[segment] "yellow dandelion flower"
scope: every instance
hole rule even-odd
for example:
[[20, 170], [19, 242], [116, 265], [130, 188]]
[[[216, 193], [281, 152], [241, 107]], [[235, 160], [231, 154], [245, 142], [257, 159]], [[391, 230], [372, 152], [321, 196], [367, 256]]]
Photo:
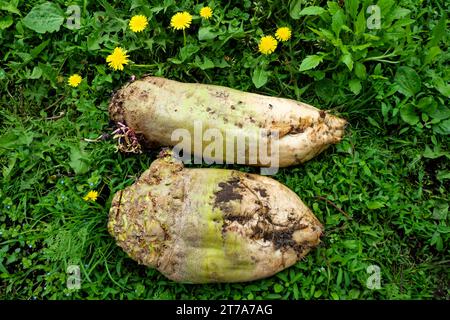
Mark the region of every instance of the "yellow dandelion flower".
[[259, 51], [263, 54], [269, 54], [273, 52], [274, 52], [277, 47], [277, 40], [272, 36], [265, 36], [261, 38], [261, 39], [258, 46], [259, 47]]
[[68, 80], [68, 84], [73, 87], [77, 87], [81, 82], [82, 81], [82, 77], [81, 76], [77, 74], [74, 74], [70, 76]]
[[211, 18], [213, 13], [212, 9], [208, 6], [204, 7], [200, 10], [200, 16], [203, 18], [207, 20]]
[[129, 23], [129, 26], [132, 31], [136, 33], [136, 32], [140, 32], [144, 30], [147, 27], [148, 23], [147, 17], [143, 15], [136, 15], [132, 17]]
[[174, 29], [179, 30], [183, 30], [190, 27], [190, 25], [192, 21], [192, 15], [187, 12], [179, 12], [172, 16], [170, 24]]
[[113, 53], [109, 55], [106, 59], [106, 61], [109, 65], [109, 66], [115, 70], [124, 70], [123, 65], [124, 65], [128, 64], [129, 60], [127, 59], [129, 56], [125, 54], [128, 52], [120, 47], [116, 47], [113, 52]]
[[98, 192], [94, 190], [92, 190], [87, 193], [87, 194], [83, 199], [83, 200], [88, 201], [96, 201], [98, 197]]
[[280, 27], [282, 28], [278, 28], [275, 34], [276, 38], [280, 41], [284, 41], [282, 42], [289, 40], [291, 37], [291, 32], [290, 28], [286, 27]]

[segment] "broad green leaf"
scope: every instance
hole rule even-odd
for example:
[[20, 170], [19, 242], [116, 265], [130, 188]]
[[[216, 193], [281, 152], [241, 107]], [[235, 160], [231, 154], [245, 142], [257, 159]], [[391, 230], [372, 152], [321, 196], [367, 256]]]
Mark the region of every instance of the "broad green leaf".
[[319, 15], [327, 11], [321, 7], [315, 6], [310, 6], [305, 8], [299, 13], [300, 16], [311, 15]]
[[442, 251], [443, 249], [443, 241], [441, 235], [436, 231], [431, 238], [431, 240], [430, 244], [432, 245], [436, 245], [436, 249], [439, 251]]
[[218, 35], [219, 34], [217, 31], [213, 31], [213, 28], [211, 27], [200, 27], [199, 30], [198, 34], [198, 38], [200, 41], [207, 40], [211, 40], [215, 39]]
[[284, 289], [285, 288], [281, 285], [277, 283], [274, 285], [274, 291], [275, 293], [279, 293], [283, 291]]
[[215, 64], [214, 66], [213, 60], [212, 62], [209, 58], [206, 57], [203, 57], [203, 61], [197, 56], [195, 60], [195, 64], [202, 70], [206, 70], [209, 69], [214, 68]]
[[95, 34], [90, 34], [87, 38], [87, 49], [90, 51], [98, 50], [101, 48], [100, 45], [104, 40], [102, 36], [101, 38], [98, 34], [99, 33], [93, 33]]
[[443, 82], [445, 81], [441, 78], [437, 77], [433, 79], [433, 84], [436, 89], [437, 90], [443, 95], [448, 98], [450, 98], [450, 84]]
[[12, 0], [14, 1], [0, 1], [0, 10], [6, 11], [16, 14], [21, 15], [20, 11], [17, 9], [18, 3], [18, 1], [16, 0]]
[[367, 208], [371, 210], [373, 210], [381, 208], [385, 206], [385, 203], [378, 201], [370, 201], [368, 202], [367, 203]]
[[256, 88], [259, 88], [266, 84], [268, 80], [269, 73], [261, 67], [257, 67], [254, 71], [252, 75], [252, 81]]
[[345, 5], [346, 10], [353, 19], [354, 19], [357, 17], [359, 4], [359, 0], [346, 0], [344, 5]]
[[46, 64], [40, 63], [38, 65], [41, 70], [42, 70], [42, 77], [48, 80], [53, 84], [55, 84], [57, 75], [57, 70], [54, 68], [53, 68], [51, 64], [47, 62]]
[[39, 79], [42, 75], [42, 71], [37, 65], [33, 70], [30, 76], [26, 78], [31, 79]]
[[356, 95], [359, 94], [362, 88], [360, 80], [356, 79], [353, 79], [349, 81], [349, 87], [352, 92]]
[[224, 58], [220, 58], [222, 59], [214, 59], [214, 64], [216, 68], [223, 68], [230, 67], [230, 65], [227, 61], [226, 62]]
[[182, 62], [183, 62], [199, 51], [200, 49], [199, 47], [191, 44], [189, 44], [184, 47], [180, 49], [180, 57]]
[[328, 12], [332, 15], [334, 15], [337, 11], [341, 10], [341, 9], [340, 5], [336, 2], [332, 1], [328, 1], [327, 4], [328, 8]]
[[[392, 26], [393, 30], [394, 29], [406, 26], [411, 24], [416, 23], [416, 20], [408, 18], [403, 18], [405, 19], [400, 19], [395, 22]], [[391, 39], [397, 39], [397, 38], [394, 33], [394, 38], [388, 38]]]
[[354, 70], [355, 74], [359, 79], [364, 80], [367, 78], [366, 68], [364, 64], [360, 62], [355, 62], [354, 66]]
[[131, 10], [132, 10], [136, 8], [142, 7], [146, 5], [147, 5], [146, 1], [142, 0], [132, 0], [131, 3], [130, 11]]
[[381, 129], [381, 127], [379, 123], [374, 119], [372, 117], [368, 116], [367, 119], [369, 123], [373, 126], [378, 128]]
[[9, 273], [0, 260], [0, 272], [5, 274], [9, 275]]
[[437, 108], [437, 102], [431, 96], [429, 97], [425, 97], [420, 99], [417, 104], [417, 108], [421, 110], [423, 112], [429, 115], [435, 112]]
[[448, 31], [447, 32], [446, 22], [447, 18], [446, 17], [446, 12], [444, 11], [443, 15], [436, 25], [433, 29], [432, 32], [432, 36], [427, 46], [431, 47], [436, 46], [438, 45], [441, 39], [445, 36]]
[[18, 145], [18, 141], [17, 140], [18, 138], [16, 134], [12, 132], [7, 132], [0, 136], [0, 150], [3, 149], [7, 150], [5, 149], [13, 148]]
[[364, 9], [361, 9], [360, 13], [359, 13], [354, 26], [354, 32], [357, 34], [363, 34], [366, 28], [365, 10]]
[[328, 30], [321, 28], [319, 32], [320, 32], [320, 35], [324, 37], [334, 43], [335, 40], [336, 42], [336, 38], [332, 32]]
[[342, 268], [339, 268], [338, 273], [336, 280], [336, 285], [339, 287], [341, 284], [343, 276], [343, 272]]
[[115, 10], [115, 8], [105, 0], [97, 0], [103, 7], [105, 9], [107, 16], [111, 18], [112, 17], [116, 17], [117, 15], [117, 10]]
[[380, 12], [382, 16], [382, 17], [386, 17], [387, 15], [391, 13], [391, 9], [395, 2], [394, 0], [379, 0], [377, 4], [376, 5], [380, 8]]
[[50, 42], [50, 39], [47, 39], [37, 46], [30, 51], [31, 56], [34, 58], [38, 57], [38, 56], [46, 47]]
[[296, 20], [300, 18], [301, 17], [300, 13], [301, 11], [301, 7], [304, 1], [305, 0], [293, 0], [295, 1], [290, 1], [289, 9], [289, 13], [291, 17], [291, 18]]
[[403, 66], [398, 68], [395, 77], [395, 81], [399, 86], [398, 91], [406, 96], [413, 96], [419, 92], [421, 88], [421, 80], [419, 76], [415, 70], [407, 66]]
[[300, 298], [299, 291], [298, 287], [296, 283], [294, 283], [293, 287], [293, 291], [294, 299], [298, 300]]
[[392, 19], [399, 19], [403, 18], [408, 15], [411, 11], [411, 10], [405, 8], [397, 7], [397, 9], [396, 7], [392, 13]]
[[432, 46], [434, 47], [430, 47], [426, 52], [425, 61], [424, 59], [425, 64], [429, 64], [433, 62], [434, 62], [435, 58], [441, 54], [442, 53], [441, 49], [437, 46]]
[[438, 170], [437, 176], [436, 174], [438, 180], [442, 181], [446, 180], [450, 180], [450, 171], [444, 170], [440, 170], [439, 172]]
[[367, 44], [357, 45], [352, 45], [351, 48], [353, 52], [361, 51], [366, 49], [374, 45], [371, 43], [365, 43]]
[[414, 125], [418, 123], [420, 119], [416, 112], [415, 111], [415, 107], [411, 104], [409, 103], [405, 105], [400, 109], [400, 115], [403, 121], [411, 125]]
[[450, 118], [450, 108], [446, 107], [447, 106], [439, 105], [434, 111], [429, 113], [429, 116], [434, 119], [443, 120], [449, 118]]
[[436, 147], [432, 150], [428, 145], [425, 148], [425, 150], [422, 155], [424, 157], [430, 159], [434, 159], [445, 156], [445, 157], [450, 158], [450, 153], [442, 150], [441, 151], [440, 147]]
[[323, 59], [321, 56], [315, 55], [309, 55], [301, 63], [299, 71], [304, 71], [312, 69], [319, 65], [320, 61], [321, 63]]
[[[175, 0], [164, 0], [164, 2], [165, 3], [161, 4], [161, 1], [156, 2], [155, 4], [150, 7], [150, 11], [155, 13], [159, 13], [161, 11], [167, 12], [165, 11], [171, 6], [175, 4]], [[147, 6], [149, 5], [147, 4], [146, 4]]]
[[22, 21], [24, 25], [30, 29], [35, 31], [39, 33], [54, 32], [59, 30], [64, 21], [64, 12], [55, 4], [48, 2], [35, 6]]
[[347, 66], [350, 71], [352, 71], [353, 67], [353, 59], [351, 54], [350, 53], [346, 53], [341, 56], [341, 61]]
[[433, 131], [436, 133], [443, 135], [449, 135], [450, 133], [450, 119], [448, 119], [433, 125]]
[[389, 112], [392, 108], [390, 104], [387, 104], [383, 102], [381, 104], [381, 108], [382, 114], [385, 120], [389, 117], [388, 116]]
[[315, 290], [314, 297], [314, 298], [318, 298], [322, 296], [322, 291], [321, 290], [317, 290], [316, 292]]
[[[448, 214], [449, 208], [449, 204], [445, 202], [439, 201], [435, 201], [437, 202], [434, 202], [433, 214], [433, 218], [438, 220], [442, 220], [446, 219]], [[448, 173], [449, 175], [450, 173], [450, 172]]]
[[1, 30], [5, 29], [9, 27], [13, 24], [13, 18], [10, 16], [6, 16], [1, 18], [0, 19], [0, 30]]
[[89, 167], [88, 165], [89, 163], [88, 155], [87, 154], [84, 150], [82, 146], [71, 146], [70, 150], [70, 159], [69, 164], [76, 174], [83, 174], [87, 172]]
[[332, 19], [332, 23], [331, 27], [335, 34], [337, 35], [338, 37], [341, 30], [345, 24], [345, 16], [343, 10], [339, 10], [333, 15]]

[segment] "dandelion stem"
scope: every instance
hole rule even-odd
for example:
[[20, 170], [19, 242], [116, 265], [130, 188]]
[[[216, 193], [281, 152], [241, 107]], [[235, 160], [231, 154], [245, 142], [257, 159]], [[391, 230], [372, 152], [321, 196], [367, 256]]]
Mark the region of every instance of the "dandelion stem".
[[186, 34], [184, 28], [183, 30], [184, 44], [185, 47], [186, 45]]
[[145, 68], [149, 68], [156, 67], [159, 65], [157, 64], [134, 64], [130, 66], [132, 67]]

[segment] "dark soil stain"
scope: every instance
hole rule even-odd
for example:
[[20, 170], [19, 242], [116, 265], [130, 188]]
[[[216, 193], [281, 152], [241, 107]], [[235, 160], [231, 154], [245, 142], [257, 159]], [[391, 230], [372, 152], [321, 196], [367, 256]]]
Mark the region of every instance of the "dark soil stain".
[[269, 221], [265, 221], [258, 224], [254, 230], [254, 239], [262, 239], [266, 241], [272, 242], [276, 250], [283, 250], [292, 249], [296, 251], [299, 255], [305, 250], [305, 246], [296, 242], [293, 238], [293, 233], [296, 231], [308, 227], [305, 225], [301, 225], [295, 224], [289, 227], [281, 229], [275, 230], [273, 224]]
[[271, 241], [274, 245], [276, 249], [280, 249], [284, 247], [294, 247], [298, 244], [293, 240], [292, 235], [294, 231], [295, 230], [289, 229], [287, 230], [277, 230], [270, 233], [266, 233], [263, 237], [265, 241]]
[[256, 188], [255, 190], [263, 197], [267, 197], [267, 194], [266, 189], [262, 188]]
[[215, 193], [215, 199], [214, 206], [226, 210], [227, 205], [226, 205], [229, 201], [238, 200], [242, 200], [242, 196], [239, 191], [242, 187], [240, 184], [240, 178], [232, 177], [229, 181], [219, 183], [220, 190]]
[[304, 128], [300, 128], [302, 127], [292, 125], [289, 131], [289, 134], [295, 134], [302, 133], [304, 132]]
[[253, 218], [252, 217], [251, 215], [241, 215], [225, 214], [224, 217], [226, 219], [224, 224], [224, 228], [225, 228], [233, 222], [235, 221], [242, 225], [243, 225]]
[[321, 118], [325, 118], [326, 116], [326, 112], [322, 110], [321, 111], [320, 109], [319, 114]]

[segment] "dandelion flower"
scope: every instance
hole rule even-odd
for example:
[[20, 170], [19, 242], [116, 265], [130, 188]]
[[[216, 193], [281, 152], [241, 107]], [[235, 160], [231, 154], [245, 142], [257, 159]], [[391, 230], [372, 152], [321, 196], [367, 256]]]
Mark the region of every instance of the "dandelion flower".
[[96, 201], [96, 200], [98, 197], [98, 192], [94, 190], [92, 190], [87, 193], [87, 194], [83, 199], [83, 200], [88, 201]]
[[81, 82], [82, 81], [82, 77], [81, 76], [77, 74], [74, 74], [70, 76], [68, 80], [68, 84], [73, 87], [77, 87]]
[[277, 40], [272, 36], [265, 36], [261, 38], [261, 39], [258, 46], [259, 47], [259, 51], [263, 54], [269, 54], [275, 51], [275, 50], [277, 46]]
[[290, 39], [291, 37], [291, 32], [290, 28], [286, 27], [280, 27], [282, 28], [278, 28], [275, 34], [276, 38], [280, 41], [282, 41], [284, 42]]
[[124, 70], [123, 65], [124, 65], [128, 64], [129, 60], [127, 59], [129, 56], [125, 54], [128, 52], [120, 47], [116, 47], [113, 52], [113, 53], [109, 55], [106, 59], [106, 62], [108, 62], [110, 67], [114, 69], [115, 70]]
[[132, 31], [136, 33], [136, 32], [140, 32], [144, 30], [147, 27], [148, 23], [146, 16], [142, 15], [136, 15], [132, 17], [129, 23], [129, 26]]
[[179, 12], [172, 16], [171, 21], [170, 23], [173, 28], [177, 30], [183, 30], [189, 27], [192, 21], [192, 15], [187, 12]]
[[212, 16], [213, 11], [212, 10], [209, 6], [205, 6], [207, 7], [203, 7], [200, 11], [200, 16], [205, 19], [207, 20], [211, 18]]

